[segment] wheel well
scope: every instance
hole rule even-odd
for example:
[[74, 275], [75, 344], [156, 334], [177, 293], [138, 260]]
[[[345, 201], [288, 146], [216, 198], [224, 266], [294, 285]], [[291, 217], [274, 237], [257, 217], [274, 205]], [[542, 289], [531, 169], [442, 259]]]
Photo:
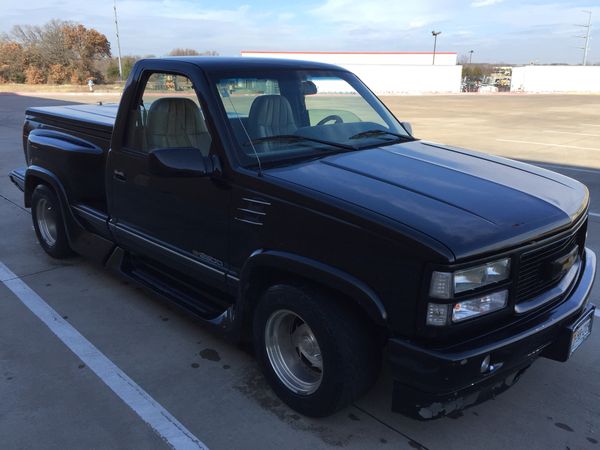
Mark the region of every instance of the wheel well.
[[375, 323], [360, 305], [346, 294], [341, 292], [326, 285], [294, 273], [279, 269], [275, 269], [271, 267], [255, 267], [248, 277], [249, 281], [241, 293], [243, 303], [242, 318], [242, 340], [247, 341], [251, 339], [252, 333], [252, 326], [255, 310], [262, 294], [270, 287], [280, 283], [299, 285], [326, 292], [327, 296], [344, 305], [345, 308], [351, 308], [358, 316], [363, 317], [366, 324], [375, 333], [382, 342], [387, 334], [386, 330], [381, 326]]
[[54, 191], [54, 188], [47, 182], [40, 177], [35, 176], [31, 175], [27, 177], [25, 185], [24, 201], [26, 207], [31, 207], [31, 201], [33, 192], [37, 186], [42, 184], [46, 186]]

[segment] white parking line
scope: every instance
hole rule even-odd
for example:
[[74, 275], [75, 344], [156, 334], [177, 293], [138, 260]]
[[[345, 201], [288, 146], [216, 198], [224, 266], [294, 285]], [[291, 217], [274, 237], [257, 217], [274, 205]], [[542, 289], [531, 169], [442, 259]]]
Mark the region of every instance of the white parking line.
[[600, 309], [596, 309], [594, 312], [594, 314], [596, 317], [600, 317]]
[[504, 142], [516, 143], [536, 145], [549, 146], [553, 147], [568, 148], [587, 150], [596, 151], [600, 151], [600, 148], [584, 147], [571, 145], [557, 144], [538, 142], [518, 140], [504, 139], [496, 139], [497, 141]]
[[588, 133], [572, 132], [565, 131], [551, 130], [544, 130], [544, 132], [549, 133], [568, 134], [584, 136], [600, 137], [600, 134], [592, 134]]
[[600, 213], [589, 212], [589, 215], [595, 217], [599, 217], [600, 219]]
[[119, 397], [170, 446], [175, 449], [208, 449], [205, 445], [163, 407], [129, 377], [53, 309], [34, 291], [0, 261], [0, 281], [34, 314]]

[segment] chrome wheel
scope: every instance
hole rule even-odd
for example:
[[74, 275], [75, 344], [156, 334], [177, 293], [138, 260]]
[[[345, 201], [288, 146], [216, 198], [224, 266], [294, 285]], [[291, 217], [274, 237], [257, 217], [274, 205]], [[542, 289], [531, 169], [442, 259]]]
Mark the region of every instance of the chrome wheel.
[[289, 310], [278, 310], [271, 314], [265, 325], [265, 342], [266, 350], [271, 366], [279, 379], [289, 390], [301, 395], [308, 395], [314, 393], [320, 386], [323, 375], [323, 365], [320, 347], [314, 334], [308, 325], [301, 317]]
[[57, 219], [56, 212], [53, 205], [44, 198], [42, 198], [37, 202], [36, 209], [36, 218], [38, 227], [41, 237], [47, 245], [51, 247], [55, 245], [57, 240]]

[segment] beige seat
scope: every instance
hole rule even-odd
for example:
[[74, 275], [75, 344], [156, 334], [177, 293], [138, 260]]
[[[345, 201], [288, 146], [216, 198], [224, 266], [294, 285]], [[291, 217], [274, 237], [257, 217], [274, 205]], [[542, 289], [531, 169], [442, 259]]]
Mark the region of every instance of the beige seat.
[[203, 155], [209, 155], [211, 139], [200, 110], [195, 102], [187, 98], [165, 97], [152, 102], [148, 112], [146, 137], [149, 150], [160, 148], [189, 147], [199, 148]]
[[248, 119], [248, 131], [252, 139], [269, 136], [292, 134], [296, 132], [298, 128], [293, 115], [291, 106], [288, 100], [284, 96], [278, 95], [262, 95], [255, 98], [250, 109]]

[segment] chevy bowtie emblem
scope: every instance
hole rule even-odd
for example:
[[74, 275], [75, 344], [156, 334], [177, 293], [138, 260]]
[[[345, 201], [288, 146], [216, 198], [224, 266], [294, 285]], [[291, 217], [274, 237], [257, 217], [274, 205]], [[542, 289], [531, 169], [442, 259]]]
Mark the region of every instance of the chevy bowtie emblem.
[[550, 279], [554, 279], [560, 277], [566, 273], [573, 266], [577, 260], [579, 247], [577, 246], [567, 254], [560, 257], [548, 263], [546, 267], [546, 274]]

